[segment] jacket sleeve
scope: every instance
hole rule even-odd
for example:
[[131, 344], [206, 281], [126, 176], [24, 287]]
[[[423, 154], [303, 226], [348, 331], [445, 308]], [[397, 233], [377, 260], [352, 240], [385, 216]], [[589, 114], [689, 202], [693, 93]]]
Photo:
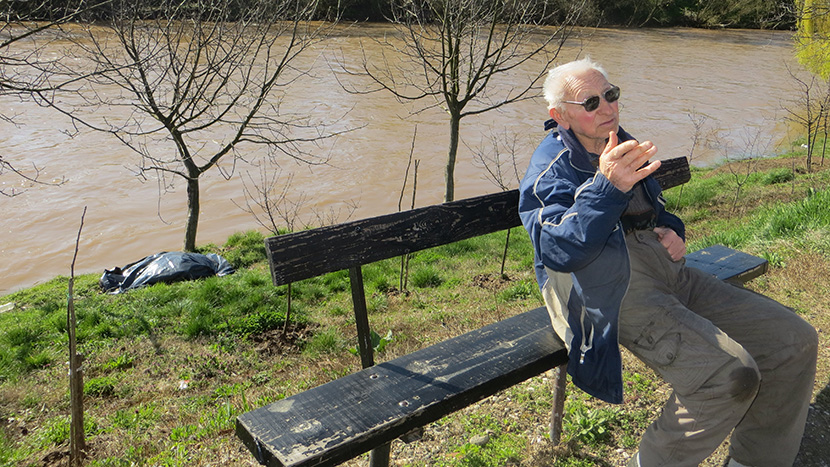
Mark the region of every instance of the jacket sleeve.
[[581, 182], [579, 173], [568, 164], [559, 164], [555, 161], [539, 173], [529, 173], [521, 183], [519, 211], [523, 224], [530, 235], [536, 254], [536, 261], [553, 270], [561, 272], [573, 272], [583, 268], [601, 252], [615, 229], [619, 228], [619, 220], [631, 196], [615, 188], [604, 175], [598, 173]]

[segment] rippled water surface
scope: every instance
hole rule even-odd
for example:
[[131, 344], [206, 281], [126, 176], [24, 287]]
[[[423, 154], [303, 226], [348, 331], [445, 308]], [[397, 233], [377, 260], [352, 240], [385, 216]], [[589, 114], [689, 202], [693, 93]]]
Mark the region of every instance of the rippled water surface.
[[[66, 178], [61, 186], [37, 186], [14, 198], [1, 198], [0, 238], [0, 295], [68, 273], [83, 208], [88, 207], [75, 273], [102, 272], [105, 267], [122, 266], [152, 253], [181, 249], [185, 203], [183, 184], [161, 197], [158, 183], [133, 176], [137, 157], [116, 140], [86, 130], [70, 138], [64, 131], [69, 125], [52, 111], [7, 97], [0, 102], [6, 115], [16, 115], [17, 126], [0, 124], [0, 145], [4, 156], [20, 167], [42, 166], [41, 180]], [[622, 125], [638, 138], [655, 141], [661, 158], [689, 155], [692, 144], [692, 114], [707, 117], [707, 127], [722, 129], [729, 145], [739, 152], [749, 137], [776, 135], [776, 141], [784, 139], [784, 106], [799, 95], [787, 68], [794, 69], [790, 33], [765, 31], [715, 31], [682, 29], [580, 31], [559, 54], [564, 61], [586, 54], [602, 63], [623, 93]], [[329, 153], [331, 165], [310, 167], [284, 161], [283, 180], [292, 172], [292, 200], [303, 200], [304, 218], [310, 220], [314, 214], [346, 213], [349, 204], [357, 205], [352, 220], [396, 211], [415, 129], [415, 157], [420, 160], [416, 206], [439, 203], [443, 194], [443, 167], [448, 141], [446, 117], [437, 110], [406, 118], [409, 110], [387, 94], [354, 95], [343, 92], [326, 64], [326, 58], [342, 53], [347, 61], [359, 60], [361, 48], [379, 47], [371, 41], [361, 41], [360, 27], [319, 47], [302, 62], [315, 68], [315, 74], [293, 85], [284, 105], [314, 113], [319, 120], [331, 119], [357, 130], [336, 139]], [[478, 148], [488, 148], [491, 134], [516, 139], [519, 164], [524, 165], [543, 134], [542, 125], [547, 115], [543, 100], [536, 99], [462, 121], [462, 144], [456, 176], [456, 199], [498, 190], [471, 154]], [[260, 228], [253, 217], [238, 207], [245, 204], [241, 175], [250, 174], [259, 179], [257, 170], [240, 163], [229, 181], [215, 171], [204, 176], [198, 243], [221, 243], [234, 232]], [[693, 164], [708, 164], [723, 156], [719, 150], [696, 153]], [[20, 180], [7, 174], [0, 176], [4, 188], [21, 185]], [[365, 26], [367, 34], [379, 34], [386, 26]], [[403, 205], [410, 204], [409, 190]]]

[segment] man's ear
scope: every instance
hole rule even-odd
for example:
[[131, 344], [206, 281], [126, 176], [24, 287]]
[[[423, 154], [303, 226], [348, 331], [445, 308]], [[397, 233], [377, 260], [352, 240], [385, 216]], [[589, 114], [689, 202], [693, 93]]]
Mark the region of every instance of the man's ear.
[[569, 130], [569, 124], [567, 120], [562, 113], [556, 107], [549, 109], [549, 114], [551, 118], [555, 120], [560, 128], [565, 130]]

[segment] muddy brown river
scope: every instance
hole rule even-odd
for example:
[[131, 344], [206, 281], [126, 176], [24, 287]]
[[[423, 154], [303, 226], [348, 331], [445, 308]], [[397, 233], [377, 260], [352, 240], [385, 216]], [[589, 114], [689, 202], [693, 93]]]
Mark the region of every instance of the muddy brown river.
[[[181, 250], [186, 200], [183, 183], [161, 197], [158, 182], [134, 176], [137, 156], [111, 137], [85, 130], [71, 137], [64, 132], [70, 125], [53, 111], [6, 96], [0, 101], [5, 114], [15, 116], [15, 125], [0, 122], [0, 149], [5, 157], [20, 168], [41, 167], [41, 180], [66, 180], [61, 186], [28, 186], [10, 174], [0, 175], [3, 190], [26, 188], [24, 193], [13, 198], [0, 197], [0, 295], [68, 274], [83, 208], [88, 207], [75, 273], [100, 273], [106, 268], [125, 265], [155, 252]], [[562, 61], [586, 54], [603, 64], [622, 91], [622, 125], [638, 138], [655, 141], [661, 158], [689, 156], [694, 130], [692, 116], [706, 116], [706, 128], [721, 131], [721, 147], [696, 149], [692, 163], [703, 166], [723, 159], [725, 146], [737, 158], [750, 141], [766, 140], [771, 153], [789, 140], [784, 111], [800, 94], [787, 69], [800, 70], [794, 62], [791, 33], [770, 31], [716, 31], [689, 29], [580, 30], [559, 54]], [[341, 136], [326, 150], [331, 164], [311, 167], [286, 160], [281, 163], [283, 181], [292, 176], [291, 201], [301, 202], [300, 219], [312, 223], [316, 212], [329, 219], [339, 212], [342, 219], [351, 204], [357, 206], [352, 220], [396, 211], [416, 125], [415, 158], [420, 159], [416, 206], [440, 203], [443, 193], [443, 169], [448, 143], [447, 118], [438, 110], [407, 117], [410, 110], [387, 94], [354, 95], [343, 92], [326, 64], [326, 55], [344, 52], [347, 60], [359, 60], [360, 47], [378, 47], [372, 41], [360, 41], [360, 27], [375, 35], [387, 26], [359, 26], [315, 49], [306, 60], [316, 68], [314, 75], [293, 85], [287, 102], [323, 118], [330, 117], [359, 130]], [[485, 175], [485, 169], [472, 157], [475, 151], [488, 150], [492, 134], [516, 141], [518, 165], [524, 165], [543, 134], [542, 125], [548, 113], [541, 98], [462, 120], [462, 140], [456, 173], [456, 199], [500, 190]], [[256, 168], [239, 164], [228, 181], [215, 170], [203, 176], [201, 216], [197, 242], [222, 244], [231, 233], [262, 227], [244, 210], [243, 177], [260, 178]], [[411, 186], [403, 202], [409, 206]], [[222, 166], [230, 173], [230, 162]]]

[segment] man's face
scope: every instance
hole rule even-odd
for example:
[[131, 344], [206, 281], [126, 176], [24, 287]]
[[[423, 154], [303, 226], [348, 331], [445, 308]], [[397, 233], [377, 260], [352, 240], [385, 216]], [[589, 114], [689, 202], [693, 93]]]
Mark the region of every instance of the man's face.
[[589, 112], [581, 105], [569, 103], [561, 104], [565, 107], [561, 112], [555, 108], [550, 110], [550, 114], [563, 129], [571, 129], [578, 139], [588, 151], [600, 154], [604, 147], [610, 131], [617, 132], [619, 125], [619, 106], [618, 101], [610, 103], [605, 100], [604, 93], [613, 87], [600, 72], [591, 71], [584, 74], [566, 78], [565, 88], [567, 101], [583, 102], [587, 99], [594, 96], [600, 96], [599, 105], [595, 110]]

